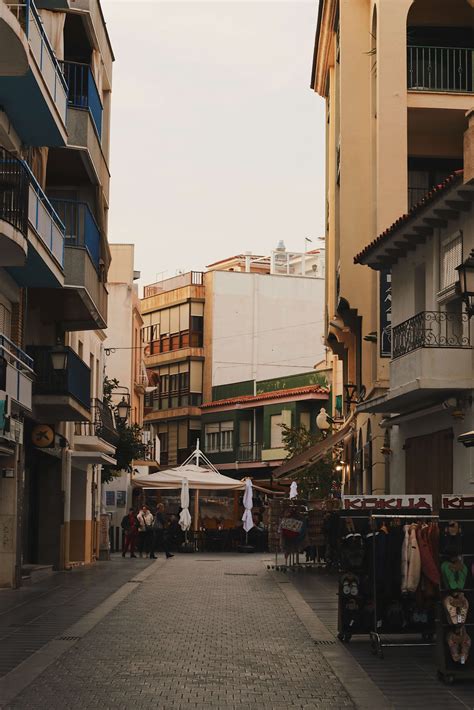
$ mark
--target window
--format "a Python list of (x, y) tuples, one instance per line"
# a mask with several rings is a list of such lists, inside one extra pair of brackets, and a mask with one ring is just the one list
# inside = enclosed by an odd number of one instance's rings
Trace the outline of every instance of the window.
[(233, 440), (234, 424), (232, 420), (227, 422), (223, 422), (208, 424), (205, 427), (205, 433), (206, 451), (210, 453), (225, 452), (233, 451)]
[(462, 233), (458, 231), (450, 237), (443, 240), (440, 246), (440, 289), (443, 290), (455, 284), (458, 279), (458, 275), (456, 269), (462, 262)]
[(282, 448), (283, 444), (282, 434), (283, 434), (282, 428), (281, 426), (283, 422), (282, 415), (280, 414), (271, 416), (271, 448)]
[(4, 304), (0, 303), (0, 333), (7, 337), (11, 337), (11, 312)]
[(310, 431), (310, 425), (311, 427), (310, 418), (310, 412), (301, 412), (300, 417), (300, 427), (304, 427), (307, 431)]

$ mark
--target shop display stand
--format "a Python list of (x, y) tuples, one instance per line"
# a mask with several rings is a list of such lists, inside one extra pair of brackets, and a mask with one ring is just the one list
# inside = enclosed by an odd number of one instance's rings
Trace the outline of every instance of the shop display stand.
[[(383, 648), (396, 647), (430, 646), (434, 645), (434, 635), (435, 627), (427, 622), (425, 630), (414, 629), (409, 626), (396, 631), (383, 633), (379, 631), (382, 616), (380, 613), (381, 604), (379, 598), (376, 581), (377, 577), (376, 572), (375, 535), (373, 537), (373, 586), (372, 584), (374, 614), (373, 615), (373, 628), (370, 632), (371, 649), (373, 654), (383, 659), (384, 657)], [(427, 522), (438, 522), (439, 515), (417, 514), (392, 514), (374, 514), (370, 516), (371, 521), (378, 521), (402, 520), (406, 523)], [(421, 633), (422, 641), (397, 641), (390, 642), (385, 640), (388, 635), (400, 637), (406, 635), (412, 636)]]
[[(459, 680), (474, 681), (474, 541), (474, 511), (458, 510), (442, 510), (440, 518), (440, 527), (447, 525), (449, 521), (458, 522), (461, 528), (461, 556), (468, 569), (468, 573), (464, 587), (463, 592), (469, 603), (469, 608), (466, 623), (462, 624), (466, 629), (472, 643), (466, 663), (462, 665), (452, 659), (450, 653), (446, 639), (447, 633), (455, 628), (448, 620), (442, 601), (452, 590), (447, 589), (442, 580), (441, 593), (441, 600), (438, 604), (438, 611), (436, 623), (436, 661), (438, 678), (447, 684), (452, 684)], [(440, 565), (449, 557), (440, 547)]]

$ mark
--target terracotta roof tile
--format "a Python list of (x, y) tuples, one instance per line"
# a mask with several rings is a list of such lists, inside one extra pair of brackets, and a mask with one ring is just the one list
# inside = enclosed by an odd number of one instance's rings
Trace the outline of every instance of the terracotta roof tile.
[(462, 178), (463, 170), (458, 170), (448, 177), (442, 182), (434, 187), (416, 204), (405, 214), (400, 217), (388, 228), (369, 244), (358, 254), (354, 258), (354, 263), (364, 263), (364, 259), (369, 255), (372, 250), (380, 246), (402, 225), (410, 220), (429, 205), (445, 191), (456, 183)]
[(201, 405), (201, 409), (217, 407), (268, 400), (277, 399), (308, 394), (316, 394), (329, 395), (329, 388), (319, 385), (309, 385), (301, 387), (289, 389), (271, 391), (255, 395), (243, 395), (235, 397), (206, 403)]

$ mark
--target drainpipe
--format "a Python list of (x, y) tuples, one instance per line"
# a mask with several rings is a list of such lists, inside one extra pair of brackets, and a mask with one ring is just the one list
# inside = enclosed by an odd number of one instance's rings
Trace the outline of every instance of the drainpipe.
[(67, 438), (61, 438), (61, 484), (63, 503), (63, 521), (60, 534), (60, 550), (59, 569), (64, 570), (69, 568), (70, 540), (71, 502), (71, 461), (72, 455)]

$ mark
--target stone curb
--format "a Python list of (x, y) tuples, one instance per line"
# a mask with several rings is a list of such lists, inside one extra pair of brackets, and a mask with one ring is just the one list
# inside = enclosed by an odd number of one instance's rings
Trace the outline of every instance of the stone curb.
[(394, 707), (358, 663), (322, 622), (317, 615), (289, 580), (279, 580), (277, 572), (268, 572), (283, 594), (323, 656), (328, 663), (354, 703), (355, 707), (359, 710), (374, 710), (390, 710)]
[(56, 660), (69, 650), (136, 589), (138, 585), (146, 580), (151, 574), (164, 565), (165, 560), (160, 560), (159, 565), (155, 562), (124, 584), (107, 599), (64, 631), (60, 637), (52, 640), (0, 679), (0, 693), (1, 703), (0, 708), (4, 709), (8, 708), (8, 704)]

